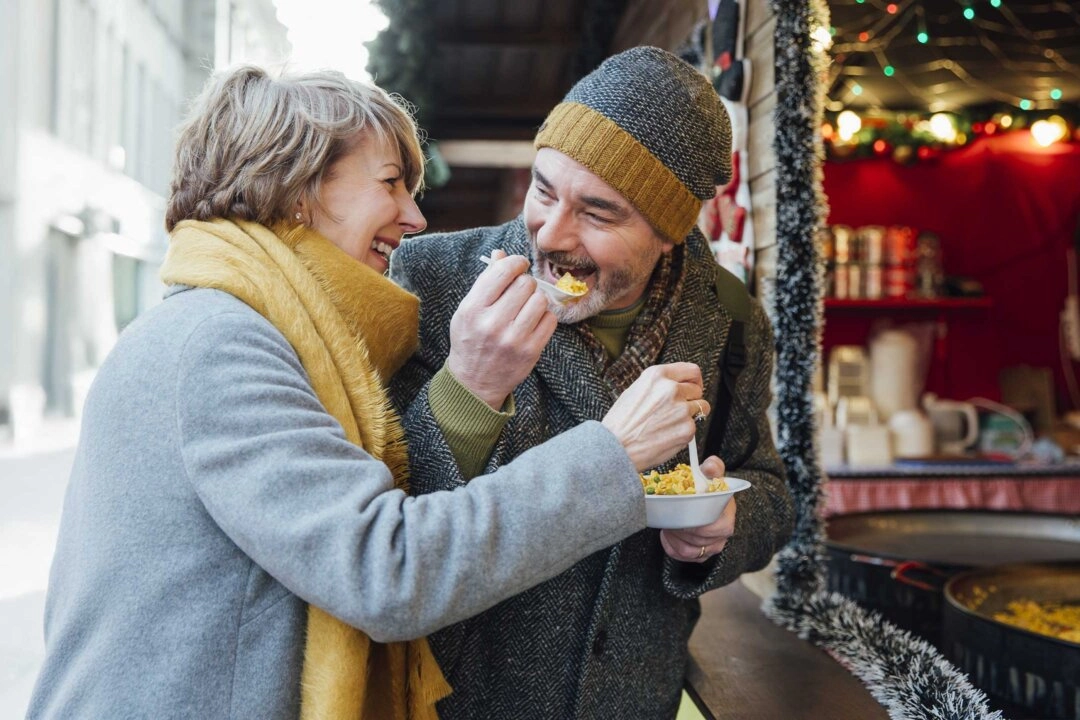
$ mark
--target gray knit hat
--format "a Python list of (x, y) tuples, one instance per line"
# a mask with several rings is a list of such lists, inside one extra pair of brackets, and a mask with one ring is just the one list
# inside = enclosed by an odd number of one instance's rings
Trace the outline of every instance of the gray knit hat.
[(679, 244), (692, 230), (703, 202), (714, 196), (716, 185), (730, 181), (732, 156), (730, 120), (716, 92), (703, 74), (667, 51), (653, 47), (636, 47), (610, 57), (576, 84), (548, 116), (535, 138), (536, 148), (550, 147), (576, 160), (625, 196), (663, 236)]

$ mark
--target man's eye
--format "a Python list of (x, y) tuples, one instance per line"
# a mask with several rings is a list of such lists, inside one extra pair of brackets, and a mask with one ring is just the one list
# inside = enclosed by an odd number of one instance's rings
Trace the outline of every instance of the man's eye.
[(591, 212), (586, 212), (585, 215), (591, 220), (598, 223), (605, 224), (609, 223), (610, 221), (608, 218)]

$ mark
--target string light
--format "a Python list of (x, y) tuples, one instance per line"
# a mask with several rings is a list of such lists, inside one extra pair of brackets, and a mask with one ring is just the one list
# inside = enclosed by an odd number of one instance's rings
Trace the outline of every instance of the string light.
[(836, 113), (846, 104), (864, 108), (921, 108), (930, 112), (958, 112), (969, 106), (1003, 104), (1024, 112), (1059, 107), (1071, 118), (1072, 106), (1067, 99), (1080, 92), (1080, 63), (1072, 52), (1069, 37), (1080, 36), (1080, 13), (1068, 11), (1062, 3), (1034, 6), (1024, 3), (1005, 4), (1002, 0), (985, 0), (1001, 12), (993, 15), (982, 0), (876, 0), (872, 3), (847, 0), (833, 9), (832, 22), (835, 32), (832, 48), (833, 66), (827, 104)]
[(1012, 130), (1030, 130), (1033, 144), (1045, 147), (1057, 142), (1080, 142), (1080, 110), (1069, 106), (1060, 113), (1047, 116), (1036, 111), (1016, 115), (983, 107), (976, 110), (975, 117), (967, 112), (924, 114), (875, 110), (860, 113), (847, 109), (822, 124), (821, 135), (829, 158), (835, 160), (869, 157), (891, 156), (894, 161), (904, 164), (921, 160), (930, 160), (945, 152), (965, 146), (977, 138), (989, 137)]
[(937, 113), (930, 118), (929, 125), (930, 132), (936, 137), (944, 142), (954, 142), (957, 137), (957, 129), (952, 117), (944, 113)]
[(833, 35), (824, 27), (820, 26), (811, 31), (811, 41), (815, 52), (821, 54), (831, 47), (833, 40)]
[(1039, 120), (1032, 124), (1031, 129), (1031, 133), (1034, 140), (1037, 144), (1043, 147), (1047, 147), (1053, 143), (1064, 138), (1068, 133), (1068, 126), (1065, 120), (1059, 116), (1055, 115), (1043, 120)]
[(845, 110), (839, 114), (836, 120), (837, 126), (837, 133), (841, 141), (848, 143), (861, 128), (862, 124), (861, 118), (855, 113), (849, 110)]

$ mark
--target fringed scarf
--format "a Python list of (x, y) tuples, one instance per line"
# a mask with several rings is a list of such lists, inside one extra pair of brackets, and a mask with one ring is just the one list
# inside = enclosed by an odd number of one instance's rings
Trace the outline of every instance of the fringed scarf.
[[(347, 438), (390, 467), (397, 487), (408, 491), (406, 446), (401, 425), (386, 396), (385, 383), (413, 352), (417, 343), (418, 299), (304, 226), (281, 226), (272, 230), (254, 222), (219, 220), (209, 222), (183, 221), (174, 229), (161, 275), (165, 283), (224, 290), (246, 303), (273, 324), (294, 347), (321, 403), (343, 428)], [(301, 718), (326, 720), (367, 718), (393, 720), (437, 720), (435, 703), (452, 692), (425, 639), (382, 644), (318, 608), (309, 606), (301, 692)]]
[(659, 357), (683, 289), (685, 278), (685, 244), (679, 244), (669, 253), (663, 254), (651, 277), (644, 307), (631, 326), (623, 352), (612, 361), (603, 346), (585, 322), (578, 323), (577, 327), (591, 351), (598, 366), (605, 367), (603, 377), (616, 394), (621, 394)]

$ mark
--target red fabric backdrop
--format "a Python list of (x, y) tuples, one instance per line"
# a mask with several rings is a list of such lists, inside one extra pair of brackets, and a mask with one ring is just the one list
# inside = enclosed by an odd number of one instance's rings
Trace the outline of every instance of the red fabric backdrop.
[[(900, 224), (934, 232), (941, 238), (945, 274), (968, 276), (979, 280), (994, 303), (990, 310), (963, 310), (949, 313), (947, 366), (930, 375), (944, 380), (945, 387), (930, 387), (944, 396), (961, 399), (978, 395), (998, 399), (998, 373), (1002, 367), (1023, 364), (1053, 368), (1060, 408), (1069, 409), (1059, 354), (1059, 317), (1067, 292), (1066, 250), (1071, 246), (1080, 218), (1080, 143), (1057, 143), (1048, 148), (1039, 148), (1025, 130), (979, 139), (966, 148), (943, 153), (936, 158), (904, 167), (887, 158), (825, 163), (824, 186), (830, 205), (829, 223), (854, 226)], [(826, 350), (836, 343), (864, 343), (870, 317), (829, 311), (825, 331)], [(894, 316), (899, 320), (929, 320), (931, 316), (908, 313)]]

